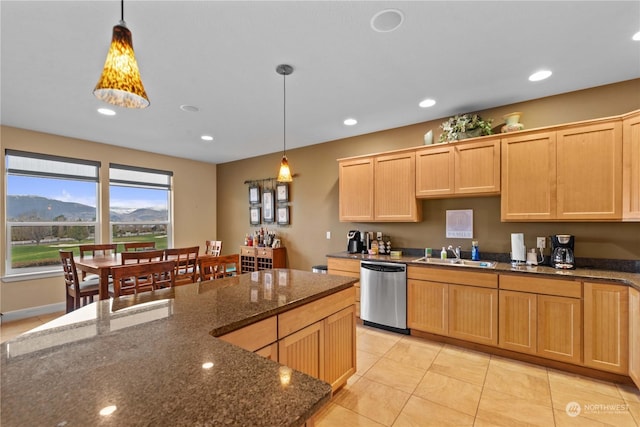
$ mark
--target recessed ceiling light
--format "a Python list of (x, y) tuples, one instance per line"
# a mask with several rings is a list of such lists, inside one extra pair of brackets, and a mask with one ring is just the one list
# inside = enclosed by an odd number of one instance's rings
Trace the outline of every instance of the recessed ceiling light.
[(202, 135), (201, 138), (204, 141), (213, 141), (213, 136), (209, 135)]
[(106, 108), (98, 108), (98, 113), (108, 116), (112, 116), (116, 115), (116, 112), (113, 110)]
[(533, 82), (538, 81), (540, 81), (546, 79), (552, 75), (552, 72), (548, 70), (542, 70), (536, 72), (529, 76), (529, 80)]
[(344, 125), (348, 126), (352, 126), (356, 124), (357, 124), (357, 120), (352, 118), (348, 118), (343, 121)]
[(379, 12), (374, 15), (371, 20), (370, 24), (373, 30), (377, 32), (390, 32), (395, 30), (401, 26), (404, 20), (404, 14), (400, 10), (394, 9), (387, 9)]
[(640, 31), (639, 31), (632, 36), (632, 40), (636, 41), (640, 41)]
[(99, 413), (102, 416), (107, 416), (112, 414), (117, 410), (117, 406), (113, 405), (112, 405), (105, 407), (100, 410)]
[(186, 112), (198, 112), (199, 110), (199, 108), (195, 106), (189, 105), (183, 104), (185, 105), (180, 105), (180, 109)]
[(425, 99), (419, 103), (419, 106), (422, 108), (426, 108), (434, 106), (436, 103), (436, 101), (432, 99)]

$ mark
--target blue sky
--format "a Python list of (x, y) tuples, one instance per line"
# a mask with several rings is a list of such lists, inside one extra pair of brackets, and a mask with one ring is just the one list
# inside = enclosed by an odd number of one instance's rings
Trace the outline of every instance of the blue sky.
[[(96, 191), (96, 183), (59, 179), (41, 178), (9, 175), (7, 179), (7, 195), (34, 195), (67, 202), (75, 202), (95, 207)], [(141, 188), (110, 186), (111, 209), (133, 209), (144, 208), (167, 209), (167, 200), (166, 191)]]

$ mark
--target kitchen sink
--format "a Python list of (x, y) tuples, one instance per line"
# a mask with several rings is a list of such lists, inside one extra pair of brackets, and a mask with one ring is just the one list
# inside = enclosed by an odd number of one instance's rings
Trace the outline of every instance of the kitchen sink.
[(462, 259), (449, 259), (429, 258), (422, 257), (412, 261), (415, 262), (428, 264), (452, 266), (469, 267), (495, 269), (498, 262), (492, 261), (477, 261)]

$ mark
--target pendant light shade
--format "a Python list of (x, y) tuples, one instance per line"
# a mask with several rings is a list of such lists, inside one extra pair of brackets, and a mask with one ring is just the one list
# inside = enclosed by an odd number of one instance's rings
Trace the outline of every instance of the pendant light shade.
[(105, 62), (102, 74), (93, 92), (98, 99), (117, 106), (128, 108), (146, 108), (150, 103), (142, 83), (137, 63), (134, 54), (131, 31), (126, 26), (123, 15), (123, 0), (121, 2), (122, 18), (118, 25), (114, 26), (112, 41)]
[(278, 182), (292, 182), (292, 175), (286, 154), (286, 76), (291, 74), (293, 71), (293, 67), (286, 64), (277, 65), (276, 72), (283, 76), (283, 97), (284, 101), (283, 104), (284, 108), (283, 121), (283, 154), (277, 179)]

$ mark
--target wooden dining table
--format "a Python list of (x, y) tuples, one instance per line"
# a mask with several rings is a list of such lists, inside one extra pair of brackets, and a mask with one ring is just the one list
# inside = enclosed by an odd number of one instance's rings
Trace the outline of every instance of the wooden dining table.
[(95, 274), (99, 276), (99, 298), (100, 300), (109, 298), (109, 279), (111, 272), (111, 267), (121, 265), (121, 258), (120, 254), (112, 254), (110, 255), (86, 256), (82, 258), (78, 257), (74, 258), (77, 270), (92, 274)]

